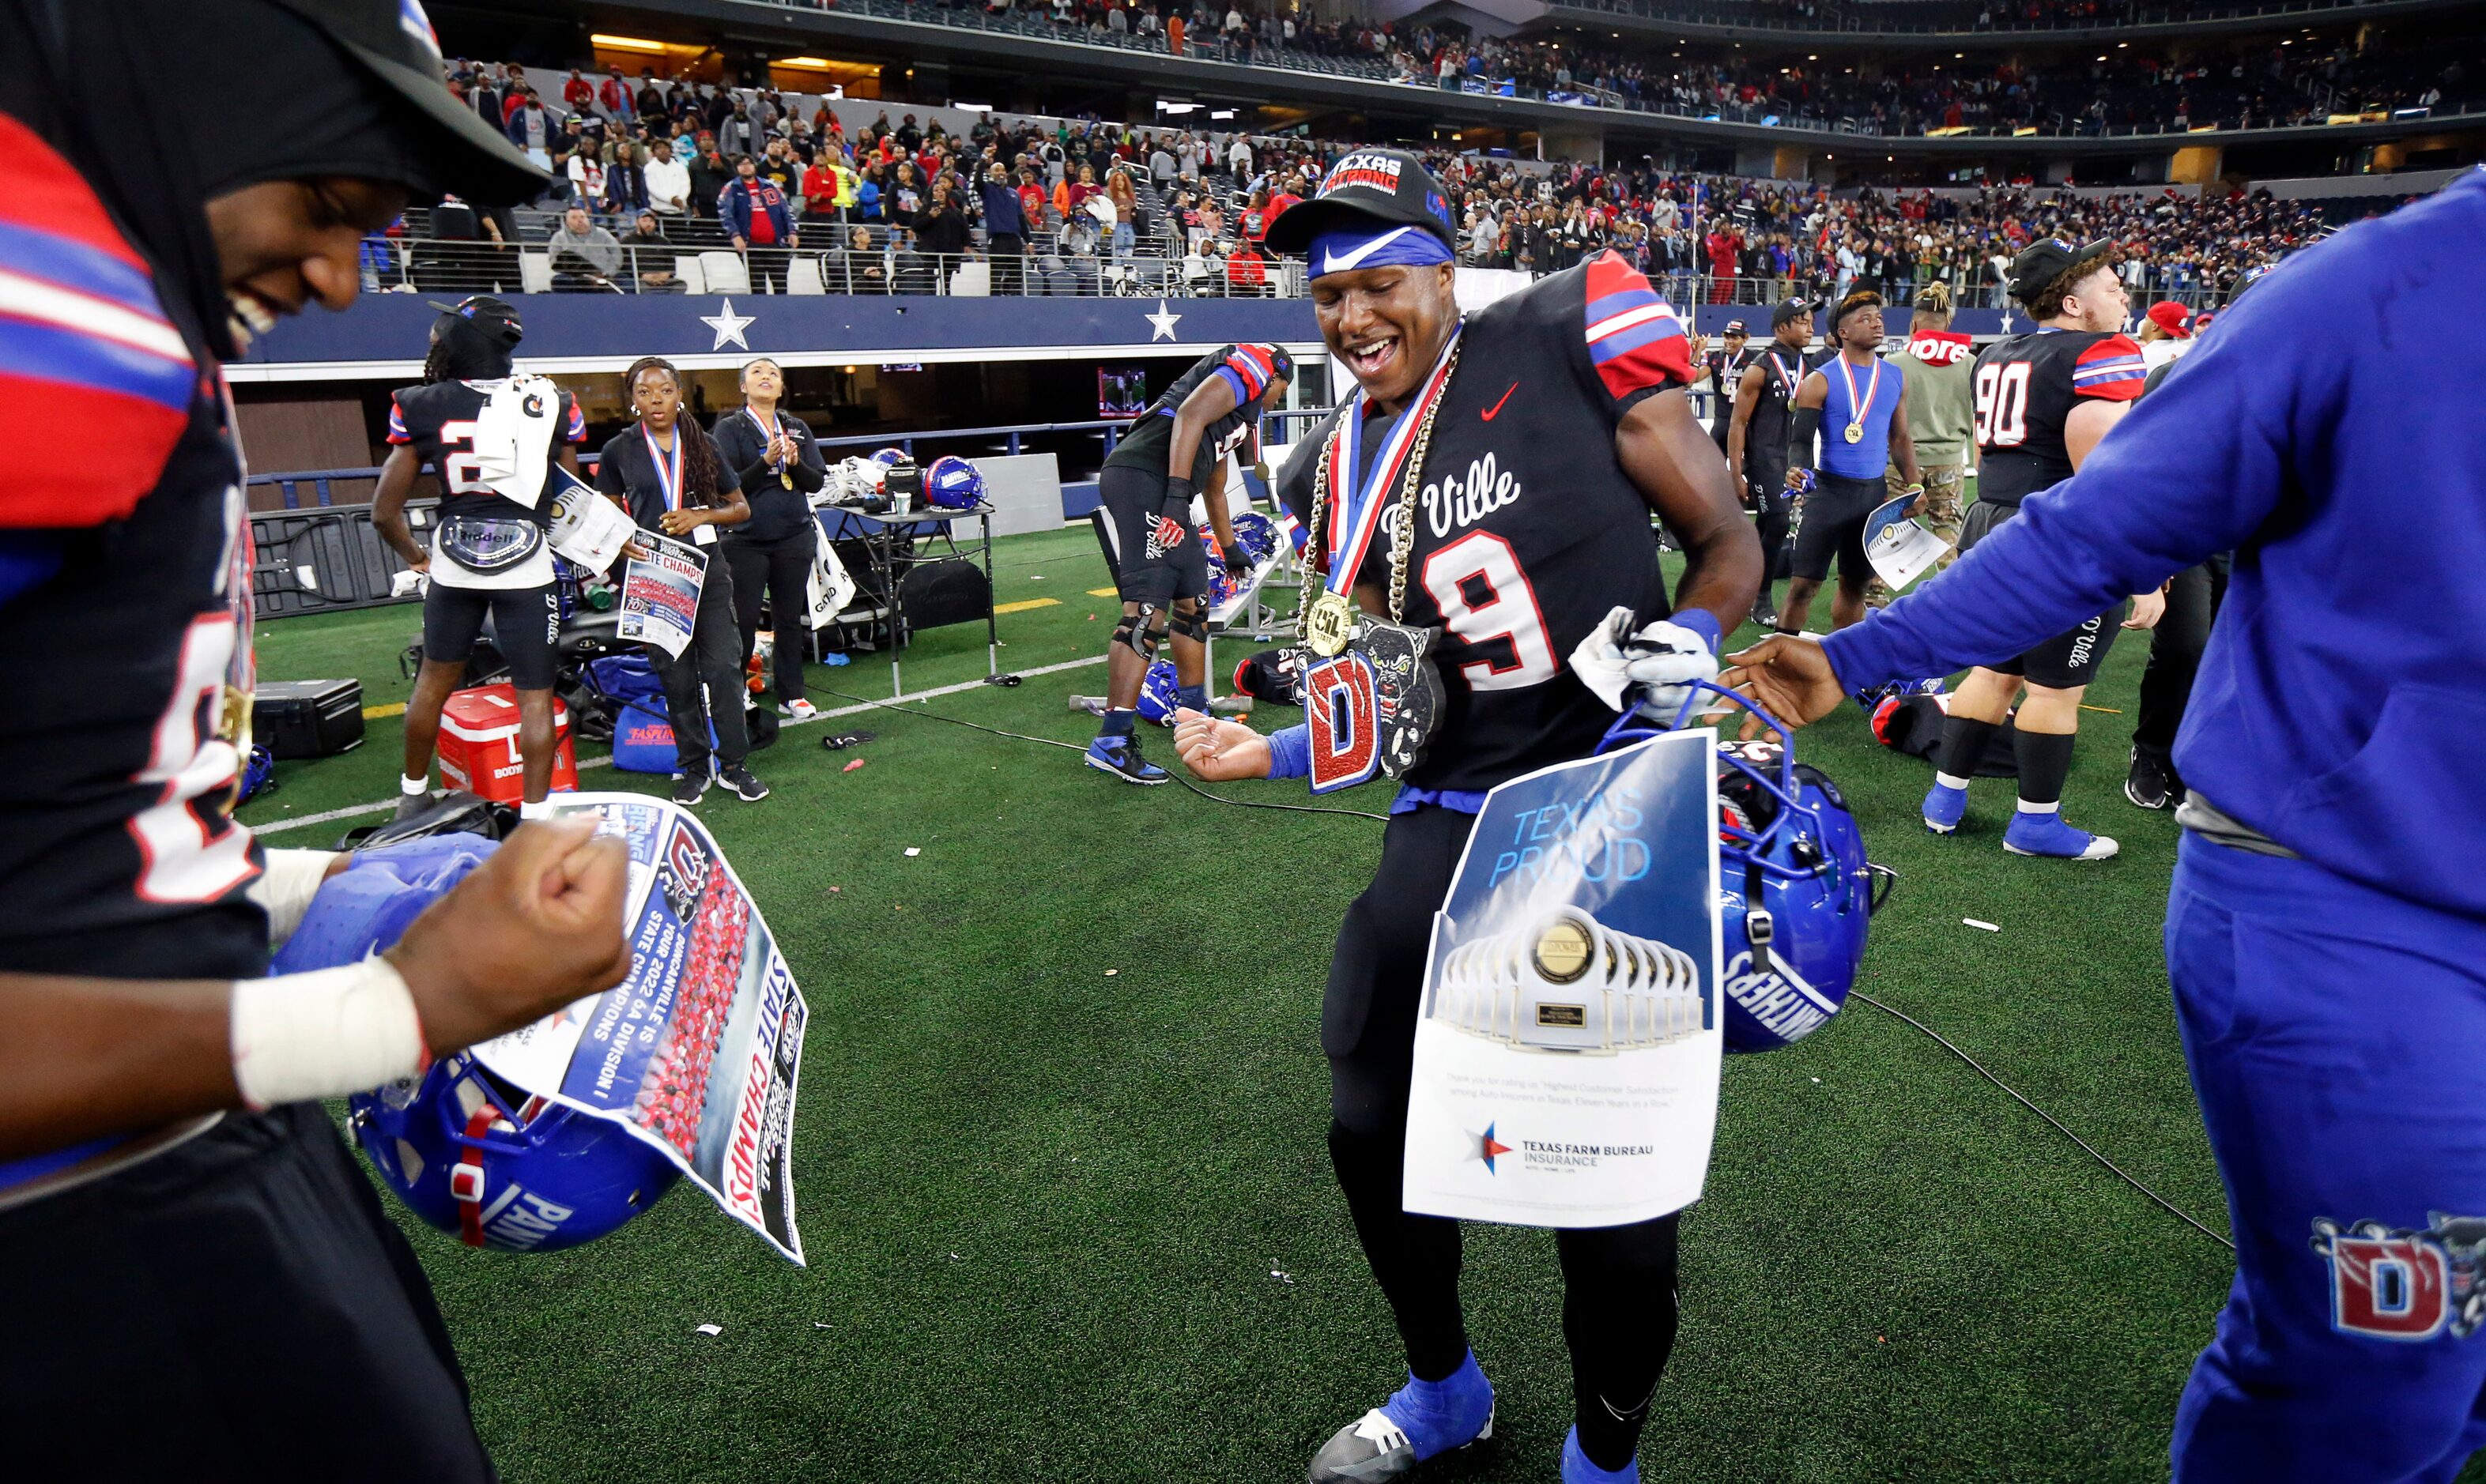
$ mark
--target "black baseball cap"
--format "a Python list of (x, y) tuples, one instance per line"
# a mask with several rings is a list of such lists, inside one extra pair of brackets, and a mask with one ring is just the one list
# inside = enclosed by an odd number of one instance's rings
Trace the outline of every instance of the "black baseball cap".
[(1787, 322), (1800, 318), (1809, 323), (1816, 307), (1809, 300), (1798, 297), (1785, 300), (1777, 305), (1773, 311), (1771, 322), (1773, 331)]
[(2049, 284), (2078, 264), (2105, 256), (2115, 246), (2112, 240), (2100, 239), (2077, 246), (2059, 238), (2045, 238), (2031, 244), (2014, 259), (2008, 287), (2013, 297), (2025, 303)]
[(1724, 334), (1729, 336), (1746, 336), (1748, 332), (1745, 323), (1741, 318), (1729, 320), (1724, 329)]
[(448, 90), (443, 53), (420, 0), (270, 0), (315, 28), (360, 63), (434, 127), (428, 142), (443, 187), (462, 198), (485, 205), (518, 204), (535, 199), (552, 182), (550, 174), (534, 163), (516, 145)]
[(1304, 253), (1321, 234), (1337, 230), (1398, 226), (1419, 226), (1454, 253), (1457, 248), (1446, 193), (1417, 156), (1401, 150), (1361, 147), (1342, 155), (1324, 177), (1316, 196), (1286, 208), (1266, 231), (1267, 246), (1283, 253)]
[(506, 301), (490, 294), (468, 295), (455, 304), (428, 301), (428, 306), (444, 315), (455, 316), (473, 322), (489, 338), (506, 347), (513, 347), (522, 341), (524, 332), (522, 322), (516, 309)]

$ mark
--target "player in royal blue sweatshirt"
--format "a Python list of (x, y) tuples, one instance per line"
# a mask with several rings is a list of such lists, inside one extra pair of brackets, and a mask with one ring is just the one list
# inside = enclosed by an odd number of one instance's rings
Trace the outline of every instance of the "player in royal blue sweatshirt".
[[(2450, 1480), (2486, 1437), (2486, 878), (2470, 864), (2486, 831), (2473, 754), (2486, 729), (2486, 425), (2466, 388), (2411, 389), (2403, 367), (2464, 365), (2486, 306), (2486, 172), (2473, 171), (2432, 199), (2306, 250), (2258, 285), (2065, 482), (2033, 496), (1943, 577), (1822, 643), (1765, 640), (1728, 673), (1781, 718), (1818, 718), (1857, 687), (2001, 660), (2230, 547), (2234, 569), (2174, 752), (2188, 793), (2165, 940), (2188, 1062), (2229, 1200), (2238, 1259), (2233, 1291), (2176, 1410), (2172, 1475), (2190, 1481)], [(2373, 516), (2374, 471), (2414, 471), (2429, 484), (2425, 539)]]

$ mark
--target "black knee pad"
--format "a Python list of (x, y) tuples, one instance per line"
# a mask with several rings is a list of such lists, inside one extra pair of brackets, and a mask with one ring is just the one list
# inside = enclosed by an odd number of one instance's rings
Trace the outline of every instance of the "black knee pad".
[(1156, 611), (1150, 606), (1143, 603), (1139, 613), (1126, 615), (1120, 619), (1113, 633), (1113, 640), (1128, 646), (1145, 661), (1152, 662), (1167, 631), (1162, 626), (1148, 627), (1146, 621)]
[(1167, 626), (1173, 634), (1197, 643), (1206, 643), (1208, 632), (1205, 615), (1196, 608), (1189, 615), (1179, 609), (1174, 610), (1169, 618)]

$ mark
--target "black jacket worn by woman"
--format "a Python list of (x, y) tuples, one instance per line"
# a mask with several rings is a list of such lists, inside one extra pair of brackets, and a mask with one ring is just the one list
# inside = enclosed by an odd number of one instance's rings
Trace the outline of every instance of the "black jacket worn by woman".
[(763, 462), (768, 434), (746, 406), (720, 414), (709, 430), (721, 459), (732, 470), (753, 512), (748, 520), (725, 532), (730, 540), (768, 543), (800, 533), (813, 518), (808, 496), (823, 487), (826, 473), (824, 457), (807, 424), (780, 410), (778, 424), (799, 445), (800, 459), (782, 472), (792, 480), (792, 488)]

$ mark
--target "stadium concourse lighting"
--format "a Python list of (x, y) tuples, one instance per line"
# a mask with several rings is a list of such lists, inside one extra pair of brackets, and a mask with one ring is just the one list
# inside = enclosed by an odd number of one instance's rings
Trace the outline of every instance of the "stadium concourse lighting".
[(773, 66), (817, 69), (825, 69), (832, 65), (825, 59), (808, 56), (778, 59)]
[(667, 49), (663, 43), (643, 39), (604, 34), (591, 34), (592, 44), (616, 49), (660, 53)]

